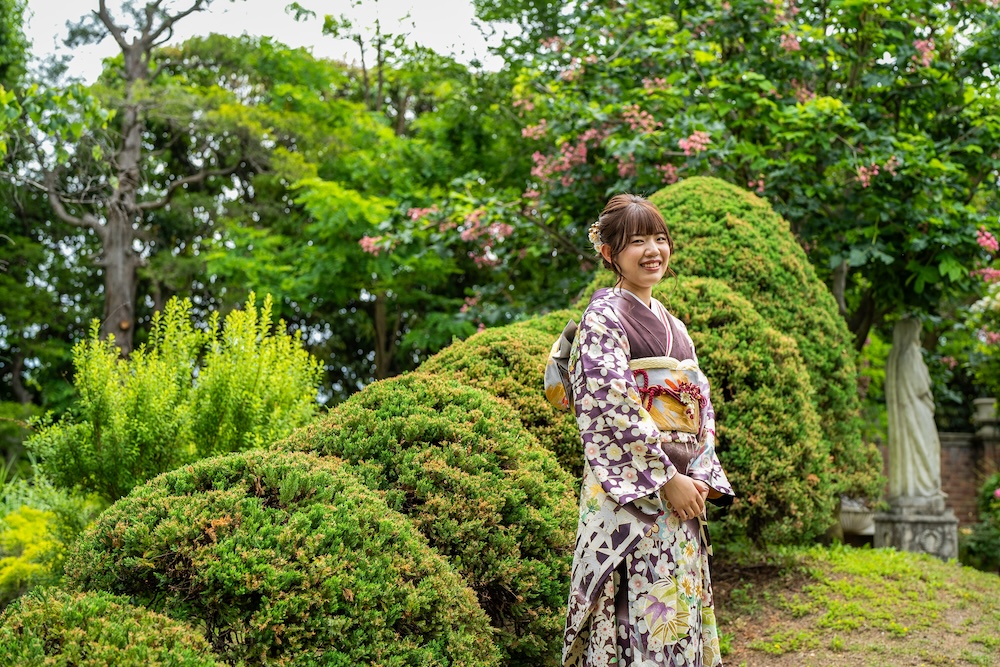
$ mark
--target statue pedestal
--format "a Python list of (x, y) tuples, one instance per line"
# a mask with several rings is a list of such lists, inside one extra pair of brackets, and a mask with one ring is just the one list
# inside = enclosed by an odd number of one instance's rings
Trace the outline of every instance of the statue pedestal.
[(955, 559), (958, 555), (958, 520), (952, 510), (946, 508), (943, 497), (935, 498), (921, 498), (898, 497), (889, 499), (890, 511), (875, 514), (875, 528), (873, 541), (875, 547), (889, 547), (917, 553), (926, 553), (944, 560)]

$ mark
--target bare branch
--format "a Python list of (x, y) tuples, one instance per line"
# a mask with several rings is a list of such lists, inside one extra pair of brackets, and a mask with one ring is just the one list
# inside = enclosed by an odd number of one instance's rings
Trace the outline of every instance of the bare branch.
[(137, 203), (137, 208), (142, 211), (147, 211), (156, 210), (162, 208), (168, 204), (177, 190), (187, 185), (201, 182), (211, 177), (218, 176), (226, 176), (232, 174), (238, 169), (238, 165), (223, 169), (211, 170), (204, 170), (192, 175), (182, 178), (174, 180), (169, 186), (165, 195), (161, 199)]
[(148, 34), (148, 40), (147, 44), (154, 45), (164, 32), (172, 32), (174, 24), (178, 21), (197, 11), (201, 11), (204, 4), (204, 0), (194, 0), (193, 4), (188, 8), (175, 15), (166, 17), (162, 24), (154, 31)]
[(128, 45), (125, 39), (124, 34), (119, 26), (115, 24), (113, 18), (108, 10), (106, 0), (99, 0), (99, 10), (95, 12), (99, 19), (109, 31), (122, 50), (127, 49)]
[(43, 192), (46, 192), (49, 202), (56, 216), (62, 221), (75, 226), (94, 229), (96, 232), (101, 233), (101, 227), (100, 223), (96, 217), (88, 213), (80, 217), (75, 216), (69, 213), (65, 206), (62, 198), (60, 197), (55, 184), (56, 176), (55, 172), (51, 171), (45, 171)]

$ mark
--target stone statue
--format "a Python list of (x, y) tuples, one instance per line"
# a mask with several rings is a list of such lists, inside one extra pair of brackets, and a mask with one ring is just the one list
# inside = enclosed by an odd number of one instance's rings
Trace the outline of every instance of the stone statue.
[(934, 403), (929, 372), (923, 360), (919, 339), (922, 324), (916, 318), (904, 318), (894, 326), (893, 343), (886, 367), (885, 391), (888, 416), (889, 502), (895, 505), (921, 507), (943, 507), (940, 467), (940, 444), (934, 418)]

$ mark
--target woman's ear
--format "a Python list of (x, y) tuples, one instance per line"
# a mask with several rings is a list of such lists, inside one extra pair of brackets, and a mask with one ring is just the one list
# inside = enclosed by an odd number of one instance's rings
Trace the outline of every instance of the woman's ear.
[(605, 243), (601, 246), (600, 251), (601, 255), (608, 264), (612, 264), (611, 246)]

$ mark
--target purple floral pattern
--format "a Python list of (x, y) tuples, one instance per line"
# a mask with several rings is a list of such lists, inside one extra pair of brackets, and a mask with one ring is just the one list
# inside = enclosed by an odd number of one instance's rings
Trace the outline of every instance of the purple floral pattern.
[[(631, 368), (631, 345), (622, 322), (624, 295), (608, 290), (596, 293), (582, 320), (570, 360), (575, 409), (586, 459), (563, 653), (564, 666), (583, 667), (613, 665), (637, 667), (677, 666), (714, 667), (721, 664), (709, 573), (709, 547), (703, 517), (681, 521), (659, 490), (679, 470), (709, 484), (720, 495), (734, 494), (715, 453), (715, 426), (707, 379), (698, 367), (686, 329), (676, 318), (671, 322), (692, 351), (684, 371), (657, 371), (699, 404), (698, 433), (660, 431), (645, 405)], [(635, 313), (634, 302), (626, 310)]]

